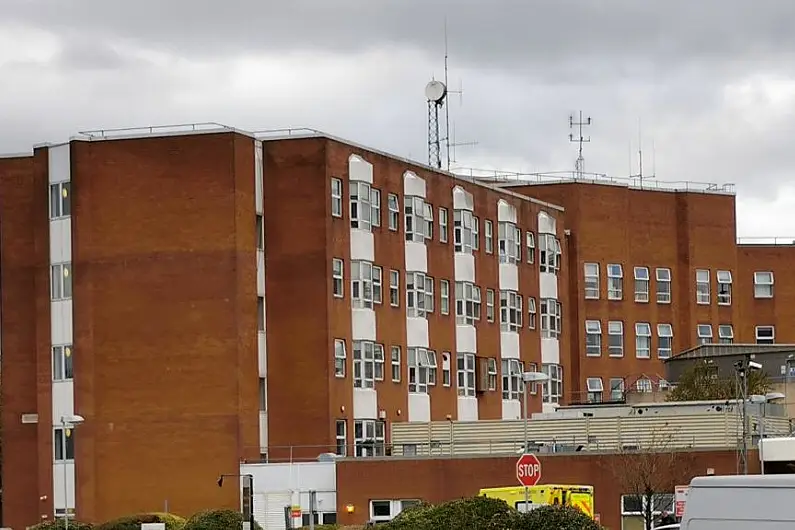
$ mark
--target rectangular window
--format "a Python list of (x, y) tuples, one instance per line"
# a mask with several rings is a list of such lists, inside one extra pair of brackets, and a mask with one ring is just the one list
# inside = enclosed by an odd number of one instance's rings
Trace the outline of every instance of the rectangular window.
[(537, 323), (537, 314), (536, 299), (532, 297), (528, 297), (528, 329), (536, 329)]
[(356, 457), (362, 457), (385, 456), (385, 422), (381, 420), (354, 420), (354, 448)]
[(522, 380), (523, 368), (521, 361), (514, 359), (502, 359), (502, 399), (507, 400), (517, 400), (521, 398), (523, 379)]
[[(529, 393), (532, 395), (537, 395), (538, 387), (538, 382), (534, 382), (530, 384), (530, 389)], [(538, 367), (537, 363), (529, 363), (529, 366), (527, 370), (529, 372), (536, 372), (538, 371)]]
[(650, 282), (649, 269), (646, 267), (634, 267), (635, 291), (635, 302), (644, 303), (649, 302), (649, 292)]
[(448, 226), (449, 222), (448, 215), (448, 210), (445, 208), (439, 208), (439, 236), (440, 242), (444, 243), (448, 243)]
[(718, 293), (717, 298), (719, 305), (731, 305), (732, 297), (732, 276), (731, 271), (719, 271), (716, 272)]
[(381, 227), (381, 194), (380, 190), (371, 187), (371, 218), (372, 226), (377, 227)]
[(454, 251), (470, 254), (472, 253), (472, 226), (473, 220), (472, 211), (457, 209), (454, 212)]
[(484, 225), (485, 249), (486, 253), (491, 254), (493, 253), (493, 222), (490, 220), (485, 220)]
[(487, 289), (486, 292), (487, 296), (486, 305), (486, 314), (488, 322), (494, 322), (495, 318), (495, 291), (492, 289)]
[(733, 329), (732, 325), (725, 324), (718, 326), (718, 339), (719, 344), (732, 344), (734, 337)]
[(667, 268), (656, 268), (656, 276), (657, 288), (656, 297), (657, 303), (671, 303), (672, 297), (672, 290), (671, 286), (672, 278), (671, 270)]
[(540, 272), (545, 272), (557, 274), (560, 268), (560, 264), (562, 251), (559, 239), (552, 234), (538, 234), (539, 256), (539, 268)]
[(393, 193), (388, 193), (388, 226), (389, 230), (393, 231), (397, 231), (399, 227), (399, 216), (400, 218), (399, 200), (398, 195)]
[(437, 356), (435, 350), (428, 350), (429, 367), (428, 374), (428, 384), (431, 386), (435, 386), (437, 382), (437, 367), (438, 369), (437, 360)]
[(772, 271), (760, 271), (754, 273), (754, 297), (758, 299), (769, 298), (773, 298), (774, 294), (774, 276)]
[(623, 357), (624, 353), (624, 338), (623, 321), (608, 321), (608, 352), (610, 357)]
[[(380, 346), (370, 341), (355, 340), (353, 343), (353, 366), (354, 370), (353, 375), (355, 388), (374, 388), (376, 355), (375, 354), (376, 346)], [(383, 374), (383, 349), (381, 346), (381, 358), (382, 372)]]
[(351, 181), (349, 184), (350, 192), (350, 209), (351, 227), (371, 231), (371, 187), (368, 183)]
[(70, 461), (74, 460), (74, 441), (75, 429), (58, 427), (54, 429), (54, 459), (56, 462), (61, 461)]
[(381, 303), (382, 296), (381, 291), (382, 274), (381, 267), (376, 266), (369, 262), (363, 261), (351, 261), (351, 292), (352, 306), (360, 308), (368, 308), (372, 309), (374, 303)]
[(344, 295), (344, 273), (343, 260), (338, 258), (332, 258), (332, 280), (333, 296), (341, 299)]
[(700, 270), (696, 270), (696, 300), (697, 304), (706, 305), (710, 304), (710, 274), (709, 270), (698, 269)]
[(63, 263), (61, 264), (56, 264), (51, 266), (51, 293), (53, 301), (71, 299), (72, 297), (72, 276), (71, 263)]
[(517, 332), (522, 328), (523, 324), (522, 320), (523, 316), (523, 297), (514, 291), (500, 290), (500, 325), (501, 331), (508, 332)]
[(401, 380), (401, 350), (400, 346), (391, 346), (391, 378), (393, 382), (399, 383)]
[(390, 305), (393, 307), (399, 307), (399, 288), (400, 282), (399, 280), (400, 276), (399, 271), (395, 270), (390, 270)]
[(755, 328), (756, 344), (774, 344), (775, 340), (775, 331), (774, 326), (758, 326)]
[(374, 344), (374, 379), (377, 381), (384, 381), (385, 363), (385, 357), (384, 346), (381, 344)]
[(259, 381), (258, 389), (259, 393), (259, 411), (267, 411), (267, 385), (266, 378), (260, 376)]
[(450, 285), (448, 280), (442, 279), (440, 282), (440, 313), (443, 315), (449, 315), (450, 309)]
[(336, 420), (336, 454), (340, 456), (347, 456), (347, 425), (346, 420), (342, 419), (340, 420)]
[(521, 258), (521, 230), (515, 224), (508, 222), (498, 222), (498, 243), (500, 263), (517, 264)]
[(479, 321), (481, 317), (481, 288), (469, 282), (456, 282), (456, 322), (460, 325), (474, 325), (475, 321)]
[(635, 323), (636, 347), (636, 358), (642, 359), (646, 359), (650, 358), (651, 344), (651, 328), (649, 323)]
[(489, 391), (495, 391), (497, 388), (497, 380), (498, 376), (497, 367), (497, 363), (496, 359), (492, 358), (488, 358), (487, 361), (488, 388)]
[(558, 338), (561, 332), (561, 305), (556, 299), (541, 299), (541, 326), (542, 338)]
[(73, 379), (73, 361), (72, 356), (73, 350), (72, 345), (59, 345), (52, 347), (52, 371), (53, 381), (65, 381)]
[(457, 387), (459, 396), (475, 397), (475, 355), (471, 353), (457, 353)]
[[(416, 393), (428, 393), (429, 379), (429, 373), (431, 369), (431, 358), (427, 349), (423, 348), (407, 348), (407, 358), (409, 382), (409, 392)], [(435, 373), (435, 358), (433, 368)]]
[(634, 386), (636, 391), (640, 393), (649, 393), (653, 391), (653, 385), (650, 379), (645, 377), (641, 377), (635, 382)]
[(256, 246), (257, 250), (264, 250), (264, 216), (257, 214), (256, 217), (256, 228), (255, 226), (256, 234)]
[(434, 279), (429, 276), (425, 276), (425, 309), (428, 314), (434, 312)]
[(422, 198), (413, 196), (406, 196), (404, 199), (404, 211), (405, 237), (406, 241), (420, 242), (424, 242), (426, 238), (425, 229), (426, 231), (426, 223), (424, 217), (426, 211), (425, 207), (425, 203)]
[(335, 377), (340, 378), (344, 378), (346, 374), (346, 358), (347, 360), (346, 344), (344, 339), (334, 339), (334, 348), (335, 370)]
[(426, 202), (424, 204), (425, 238), (432, 240), (433, 238), (433, 223), (434, 221), (433, 206)]
[(406, 298), (407, 316), (425, 318), (426, 316), (426, 292), (425, 294), (426, 278), (424, 273), (416, 272), (406, 272)]
[(602, 402), (602, 398), (604, 389), (602, 379), (598, 377), (590, 377), (586, 379), (586, 386), (588, 395), (587, 399), (589, 403), (598, 403)]
[(614, 402), (617, 401), (624, 401), (624, 378), (610, 378), (610, 400)]
[(71, 216), (70, 182), (61, 182), (61, 183), (50, 184), (50, 219), (54, 219)]
[(377, 304), (382, 304), (382, 267), (374, 265), (372, 267), (373, 295), (373, 302)]
[(533, 232), (528, 231), (526, 234), (526, 260), (528, 264), (533, 264), (535, 260), (535, 237)]
[(342, 180), (333, 176), (331, 179), (331, 212), (333, 217), (342, 217), (343, 191), (343, 187)]
[(264, 297), (257, 297), (257, 307), (258, 329), (259, 332), (264, 332), (265, 330), (266, 317), (265, 312), (265, 301)]
[(657, 325), (658, 343), (658, 359), (667, 359), (672, 356), (673, 344), (673, 330), (671, 324), (664, 323)]
[(713, 333), (712, 326), (707, 324), (698, 324), (697, 329), (698, 345), (707, 344), (711, 344), (713, 341)]
[(585, 324), (586, 336), (586, 356), (596, 357), (601, 356), (601, 337), (602, 333), (601, 326), (601, 322), (597, 320), (586, 320)]
[(563, 371), (562, 366), (555, 364), (542, 364), (542, 370), (549, 378), (543, 385), (543, 401), (546, 403), (558, 403), (562, 397), (563, 393)]
[(607, 267), (608, 291), (608, 300), (623, 300), (623, 267), (619, 264), (608, 264)]
[(472, 246), (473, 250), (479, 250), (479, 218), (473, 215), (472, 222)]
[(599, 263), (584, 263), (584, 293), (585, 299), (592, 299), (596, 300), (600, 298), (600, 280)]
[(443, 386), (447, 387), (451, 387), (451, 356), (450, 352), (442, 352), (442, 366), (443, 382)]

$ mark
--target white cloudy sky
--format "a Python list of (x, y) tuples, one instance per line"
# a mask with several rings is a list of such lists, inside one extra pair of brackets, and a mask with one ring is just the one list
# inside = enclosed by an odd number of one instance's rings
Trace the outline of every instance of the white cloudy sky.
[[(157, 0), (0, 0), (0, 152), (26, 151), (34, 143), (62, 139), (80, 130), (171, 123), (216, 121), (246, 129), (311, 127), (421, 161), (427, 160), (424, 84), (433, 76), (442, 76), (445, 17), (449, 35), (451, 88), (464, 87), (463, 103), (452, 97), (451, 115), (458, 141), (476, 140), (478, 145), (457, 150), (457, 165), (529, 172), (572, 169), (577, 148), (568, 141), (568, 114), (581, 109), (594, 119), (585, 153), (587, 170), (618, 176), (630, 173), (630, 152), (637, 152), (640, 120), (643, 141), (645, 174), (654, 170), (659, 180), (737, 183), (739, 228), (741, 236), (795, 236), (795, 185), (790, 180), (795, 154), (790, 146), (795, 136), (795, 2), (788, 0)], [(631, 172), (637, 173), (637, 154), (633, 154)]]

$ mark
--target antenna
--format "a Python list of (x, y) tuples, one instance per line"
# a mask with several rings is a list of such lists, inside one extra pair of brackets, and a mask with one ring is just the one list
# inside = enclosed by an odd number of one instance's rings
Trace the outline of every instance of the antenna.
[(575, 168), (576, 178), (582, 178), (584, 170), (583, 143), (590, 143), (590, 135), (588, 138), (583, 137), (583, 126), (591, 126), (591, 118), (589, 117), (583, 122), (583, 112), (579, 110), (579, 118), (576, 122), (573, 114), (569, 116), (570, 129), (578, 128), (578, 134), (576, 138), (573, 133), (569, 134), (569, 141), (578, 143), (578, 157), (575, 163)]
[[(644, 179), (656, 179), (656, 152), (654, 147), (654, 143), (652, 140), (652, 175), (643, 175), (643, 160), (642, 137), (641, 119), (639, 117), (638, 122), (638, 165), (639, 171), (637, 175), (630, 174), (629, 178), (632, 179), (636, 178), (639, 179), (639, 185), (642, 189)], [(631, 150), (631, 141), (630, 143), (630, 152)], [(630, 172), (631, 174), (631, 167)]]

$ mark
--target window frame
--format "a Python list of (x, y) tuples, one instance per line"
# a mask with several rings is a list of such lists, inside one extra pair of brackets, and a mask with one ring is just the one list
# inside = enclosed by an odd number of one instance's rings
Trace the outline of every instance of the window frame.
[(333, 342), (334, 366), (335, 374), (335, 378), (345, 379), (347, 372), (347, 345), (345, 339), (335, 338)]
[(734, 332), (732, 324), (718, 324), (718, 344), (733, 344), (734, 338)]
[[(755, 336), (756, 344), (775, 344), (775, 326), (771, 325), (763, 325), (761, 326), (755, 326)], [(770, 333), (769, 336), (760, 336), (760, 331), (768, 329)]]
[[(585, 320), (585, 351), (587, 357), (601, 357), (602, 351), (602, 329), (600, 320)], [(594, 337), (596, 337), (595, 343), (591, 344), (588, 341)]]
[(387, 199), (388, 221), (388, 229), (395, 232), (399, 230), (400, 208), (400, 199), (397, 193), (388, 193)]
[(50, 198), (49, 196), (49, 220), (65, 219), (71, 216), (71, 182), (67, 180), (53, 183), (49, 185)]
[(334, 298), (344, 298), (344, 276), (344, 259), (334, 257), (332, 260), (332, 292)]
[(440, 279), (440, 314), (445, 315), (449, 315), (450, 311), (450, 284), (449, 280), (445, 279)]
[[(634, 301), (637, 303), (649, 303), (650, 299), (650, 271), (648, 267), (642, 266), (637, 266), (633, 268), (634, 281), (635, 283), (634, 292)], [(645, 279), (643, 276), (645, 273)]]
[(438, 207), (439, 224), (439, 241), (443, 243), (448, 243), (449, 239), (448, 237), (449, 215), (448, 209), (444, 207)]
[(600, 300), (600, 267), (599, 263), (591, 262), (587, 262), (583, 264), (583, 272), (584, 284), (583, 282), (584, 298), (587, 300)]
[(366, 231), (372, 231), (372, 207), (371, 203), (372, 197), (372, 185), (363, 181), (349, 181), (349, 211), (351, 228)]
[[(624, 357), (625, 349), (624, 322), (619, 320), (608, 321), (608, 357), (620, 358)], [(620, 341), (620, 344), (616, 345), (611, 344), (611, 337), (619, 337)]]
[(535, 297), (530, 296), (527, 300), (528, 312), (528, 329), (535, 330), (537, 327), (537, 306)]
[(402, 368), (401, 359), (402, 358), (401, 351), (401, 347), (398, 345), (391, 345), (390, 350), (391, 381), (395, 383), (401, 383), (401, 372)]
[[(657, 352), (658, 359), (668, 359), (672, 357), (673, 349), (673, 326), (669, 323), (658, 323), (657, 326), (658, 343)], [(667, 348), (663, 347), (662, 339), (666, 339), (666, 341), (669, 345)], [(665, 353), (667, 350), (667, 356)]]
[(457, 392), (459, 397), (475, 397), (476, 385), (476, 361), (474, 353), (461, 352), (457, 352), (456, 361), (457, 359)]
[(623, 301), (623, 264), (609, 263), (607, 265), (607, 299), (610, 301)]
[[(772, 299), (775, 295), (775, 279), (773, 271), (754, 271), (754, 299)], [(769, 282), (767, 279), (763, 280), (764, 275), (769, 275)], [(760, 288), (766, 289), (766, 292), (760, 291)]]
[(50, 268), (51, 301), (60, 301), (71, 300), (73, 296), (73, 268), (71, 262), (62, 262), (52, 264)]
[(659, 304), (672, 304), (672, 272), (670, 268), (664, 267), (659, 267), (655, 269), (656, 289), (656, 302)]
[(651, 359), (652, 335), (651, 324), (646, 322), (635, 322), (635, 355), (637, 359)]
[(51, 346), (52, 372), (52, 382), (62, 382), (73, 381), (74, 377), (74, 368), (73, 361), (74, 349), (72, 344), (59, 344)]
[(487, 254), (493, 254), (493, 247), (494, 249), (493, 240), (494, 235), (493, 228), (493, 221), (486, 219), (484, 222), (484, 249)]
[(523, 326), (523, 297), (517, 291), (507, 290), (500, 290), (500, 326), (501, 332), (519, 332)]
[(343, 196), (344, 196), (342, 179), (335, 177), (331, 177), (330, 193), (331, 199), (331, 213), (332, 217), (339, 218), (343, 218)]
[(732, 303), (732, 296), (733, 284), (731, 271), (727, 270), (716, 270), (717, 292), (716, 291), (718, 305), (723, 306), (730, 306)]
[[(697, 344), (699, 345), (710, 344), (714, 344), (713, 340), (714, 338), (712, 326), (711, 324), (697, 324)], [(708, 329), (710, 334), (701, 333)], [(704, 339), (708, 339), (708, 342), (705, 342)]]
[(502, 400), (519, 400), (522, 396), (522, 385), (523, 383), (522, 376), (524, 368), (522, 360), (516, 359), (501, 359), (502, 378)]
[(696, 296), (696, 305), (709, 305), (711, 302), (711, 275), (709, 269), (695, 269), (696, 284), (695, 288)]
[(400, 307), (400, 271), (395, 269), (390, 269), (390, 283), (389, 287), (390, 291), (390, 307)]

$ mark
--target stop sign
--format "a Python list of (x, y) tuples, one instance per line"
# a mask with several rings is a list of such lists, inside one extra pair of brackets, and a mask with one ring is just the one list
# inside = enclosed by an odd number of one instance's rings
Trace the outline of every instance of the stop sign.
[(541, 464), (537, 457), (533, 454), (524, 454), (516, 461), (516, 475), (518, 480), (521, 485), (526, 487), (533, 486), (539, 483), (541, 478)]

